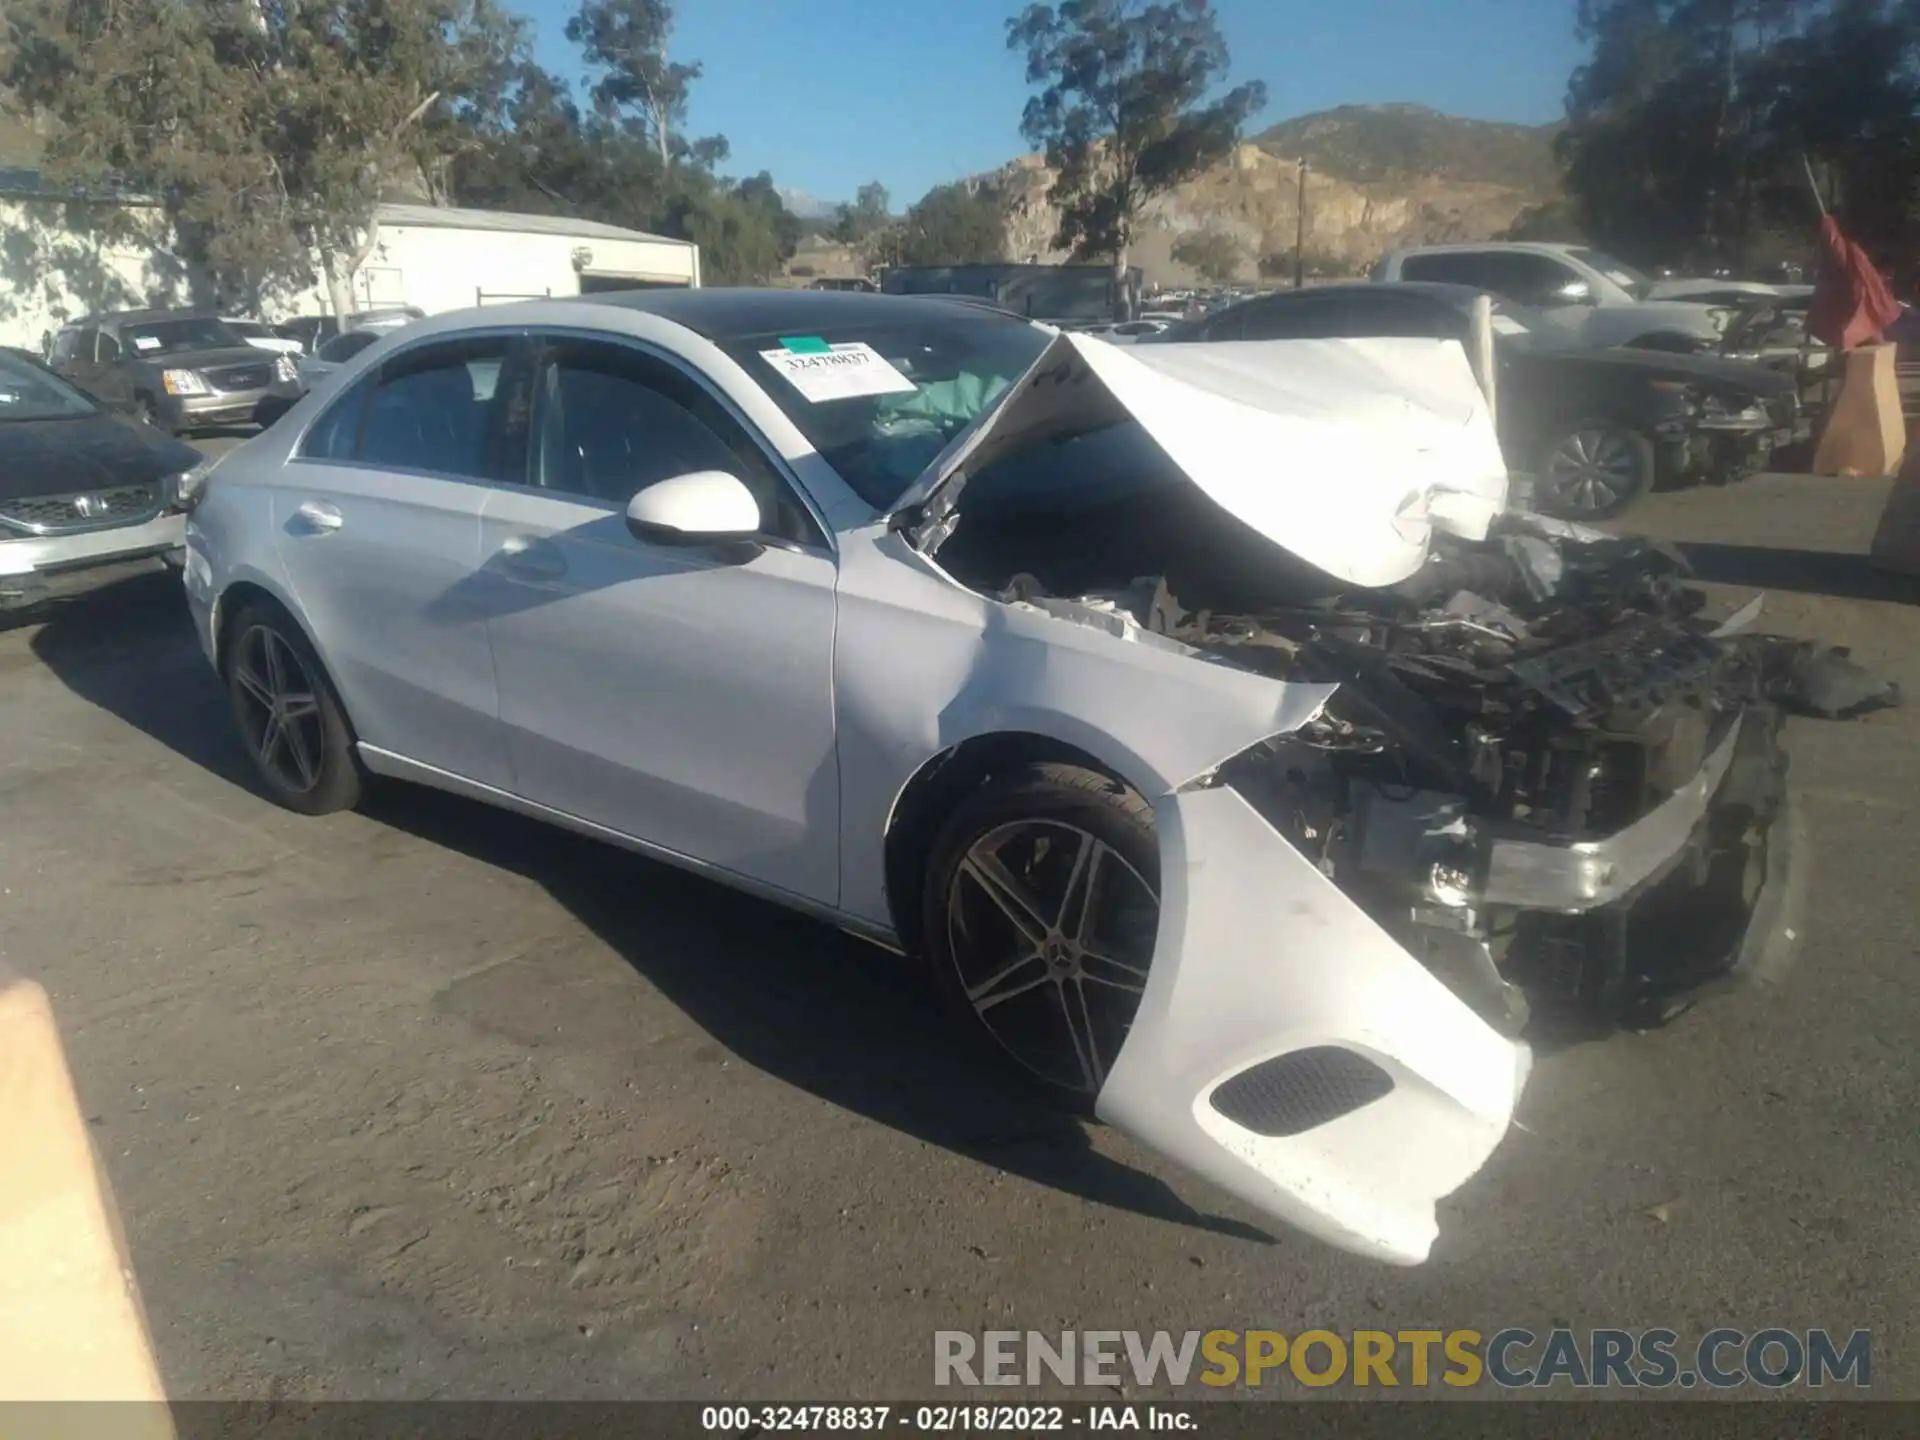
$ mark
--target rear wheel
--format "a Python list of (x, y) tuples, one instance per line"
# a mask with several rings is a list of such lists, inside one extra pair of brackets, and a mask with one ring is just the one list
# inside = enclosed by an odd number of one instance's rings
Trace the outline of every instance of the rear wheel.
[(989, 783), (956, 808), (934, 843), (924, 891), (923, 940), (942, 998), (964, 1026), (1059, 1100), (1077, 1109), (1090, 1110), (1130, 1028), (1148, 981), (1158, 926), (1158, 852), (1151, 809), (1142, 797), (1105, 774), (1063, 763), (1034, 763)]
[(277, 606), (255, 603), (238, 613), (230, 627), (225, 669), (230, 698), (243, 742), (269, 796), (287, 809), (315, 816), (353, 808), (362, 796), (363, 776), (351, 729), (329, 678), (299, 627)]
[(1585, 420), (1560, 431), (1543, 447), (1533, 505), (1541, 514), (1574, 521), (1598, 521), (1618, 515), (1653, 486), (1656, 457), (1651, 439), (1618, 421)]

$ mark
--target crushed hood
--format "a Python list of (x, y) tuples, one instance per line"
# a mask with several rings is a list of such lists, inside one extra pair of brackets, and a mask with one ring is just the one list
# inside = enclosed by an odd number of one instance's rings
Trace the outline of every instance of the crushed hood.
[(1506, 506), (1507, 472), (1485, 400), (1457, 342), (1420, 339), (1318, 340), (1122, 347), (1085, 335), (1059, 334), (997, 406), (932, 464), (894, 511), (917, 515), (916, 534), (937, 543), (963, 515), (965, 476), (1020, 450), (1130, 419), (1138, 422), (1184, 474), (1222, 508), (1302, 560), (1350, 585), (1393, 585), (1421, 568), (1436, 529), (1478, 540)]

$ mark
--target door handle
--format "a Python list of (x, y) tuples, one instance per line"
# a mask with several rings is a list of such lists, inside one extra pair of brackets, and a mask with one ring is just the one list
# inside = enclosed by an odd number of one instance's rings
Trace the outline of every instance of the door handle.
[(503, 566), (520, 576), (532, 579), (555, 579), (567, 573), (567, 565), (563, 553), (552, 542), (536, 537), (516, 535), (506, 538), (498, 552)]
[(310, 533), (321, 534), (333, 532), (341, 528), (344, 522), (344, 517), (336, 506), (324, 501), (309, 501), (298, 506), (294, 512), (294, 517), (301, 529)]

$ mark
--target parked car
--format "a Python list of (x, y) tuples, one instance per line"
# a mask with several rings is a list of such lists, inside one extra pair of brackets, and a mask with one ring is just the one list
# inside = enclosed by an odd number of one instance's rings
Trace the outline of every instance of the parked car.
[(279, 335), (263, 322), (222, 316), (221, 323), (247, 343), (257, 348), (279, 354), (298, 356), (304, 353), (304, 346), (300, 340)]
[(1526, 242), (1491, 242), (1414, 248), (1389, 252), (1369, 278), (1386, 282), (1415, 281), (1458, 285), (1494, 294), (1552, 316), (1592, 348), (1627, 346), (1691, 351), (1716, 349), (1734, 311), (1729, 307), (1655, 298), (1658, 282), (1605, 253), (1583, 246)]
[(199, 430), (256, 424), (261, 402), (298, 395), (297, 373), (292, 356), (266, 356), (213, 316), (180, 311), (148, 310), (94, 315), (61, 330), (53, 340), (50, 367), (109, 406), (168, 433), (185, 434)]
[(203, 457), (182, 443), (112, 413), (23, 350), (0, 348), (0, 613), (80, 594), (180, 558), (185, 520), (177, 502), (182, 486)]
[(1171, 321), (1164, 319), (1143, 317), (1138, 319), (1107, 324), (1097, 324), (1075, 327), (1078, 333), (1096, 336), (1114, 343), (1129, 344), (1146, 337), (1160, 334), (1167, 329)]
[(301, 387), (305, 390), (375, 343), (395, 326), (376, 326), (346, 332), (324, 342), (314, 354), (300, 358), (297, 365)]
[(300, 341), (306, 354), (313, 354), (330, 339), (357, 329), (396, 327), (424, 317), (425, 311), (409, 306), (394, 306), (349, 313), (343, 325), (339, 317), (318, 315), (297, 317), (274, 326), (274, 333), (281, 337)]
[[(1651, 488), (1701, 481), (1723, 483), (1762, 467), (1774, 448), (1800, 438), (1798, 394), (1794, 381), (1754, 364), (1626, 348), (1585, 349), (1578, 337), (1536, 311), (1496, 298), (1493, 313), (1497, 361), (1496, 406), (1501, 447), (1510, 467), (1533, 477), (1533, 505), (1544, 514), (1591, 521), (1619, 514)], [(1169, 329), (1153, 343), (1409, 336), (1468, 341), (1477, 290), (1451, 285), (1379, 282), (1276, 292)]]
[[(194, 623), (264, 792), (304, 815), (351, 808), (377, 776), (427, 783), (622, 845), (807, 913), (915, 958), (970, 1035), (1039, 1084), (1194, 1168), (1253, 1207), (1362, 1254), (1415, 1264), (1435, 1238), (1435, 1204), (1481, 1167), (1505, 1131), (1528, 1070), (1527, 977), (1610, 1026), (1733, 962), (1747, 933), (1768, 859), (1780, 749), (1745, 641), (1710, 632), (1656, 549), (1503, 511), (1508, 473), (1459, 347), (1351, 342), (1262, 347), (1223, 383), (1217, 347), (1108, 344), (944, 298), (705, 289), (627, 292), (436, 316), (352, 360), (262, 437), (224, 457), (188, 497), (186, 587)], [(1690, 918), (1677, 952), (1654, 944), (1674, 903)]]

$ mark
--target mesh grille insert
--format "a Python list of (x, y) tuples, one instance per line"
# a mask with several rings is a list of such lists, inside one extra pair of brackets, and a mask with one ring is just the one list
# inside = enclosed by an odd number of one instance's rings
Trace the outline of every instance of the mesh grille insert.
[(1394, 1087), (1392, 1077), (1366, 1058), (1344, 1048), (1325, 1046), (1307, 1048), (1261, 1062), (1219, 1084), (1208, 1101), (1221, 1116), (1265, 1138), (1279, 1138), (1299, 1135), (1386, 1096)]

